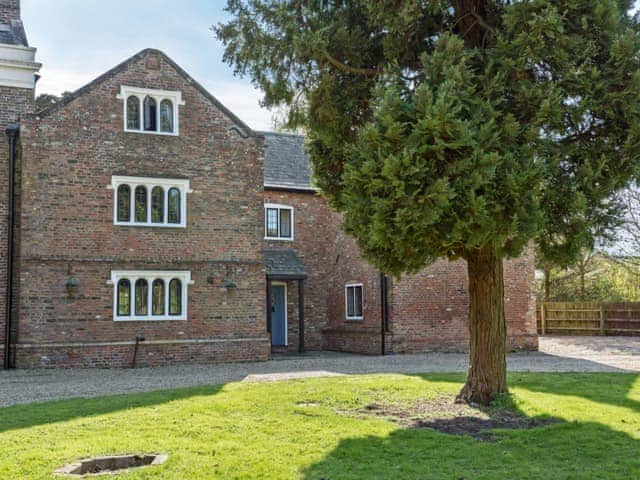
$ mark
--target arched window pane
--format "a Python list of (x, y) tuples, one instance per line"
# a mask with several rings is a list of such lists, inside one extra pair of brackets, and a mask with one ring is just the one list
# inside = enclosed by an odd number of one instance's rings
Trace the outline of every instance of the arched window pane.
[(147, 191), (146, 187), (142, 186), (138, 186), (135, 190), (135, 222), (147, 222)]
[(164, 280), (160, 279), (153, 280), (152, 289), (152, 315), (164, 315), (165, 301), (165, 284)]
[(143, 279), (138, 279), (135, 283), (135, 315), (148, 315), (148, 284), (147, 280)]
[(157, 131), (157, 106), (155, 99), (147, 95), (144, 100), (144, 131)]
[(169, 315), (181, 315), (182, 311), (182, 288), (181, 281), (177, 279), (172, 279), (169, 285)]
[(132, 95), (127, 98), (127, 129), (136, 130), (140, 130), (140, 102), (138, 96)]
[(168, 223), (177, 224), (181, 223), (180, 191), (176, 187), (169, 189), (168, 196)]
[(151, 200), (151, 221), (154, 223), (160, 223), (164, 222), (164, 191), (162, 187), (157, 186), (152, 189)]
[(118, 186), (117, 201), (117, 217), (118, 221), (123, 222), (130, 222), (130, 188), (128, 184)]
[(160, 102), (160, 127), (162, 132), (173, 132), (173, 103), (169, 100), (165, 99)]
[(129, 316), (131, 311), (130, 306), (130, 281), (126, 279), (122, 279), (118, 281), (117, 296), (117, 316)]

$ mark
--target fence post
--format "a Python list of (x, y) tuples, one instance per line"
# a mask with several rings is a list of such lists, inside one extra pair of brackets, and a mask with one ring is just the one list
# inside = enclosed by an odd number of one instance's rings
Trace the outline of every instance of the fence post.
[(605, 312), (604, 305), (600, 303), (600, 335), (605, 335)]
[(542, 335), (545, 335), (546, 329), (545, 308), (545, 304), (546, 303), (542, 302), (541, 307), (541, 331)]

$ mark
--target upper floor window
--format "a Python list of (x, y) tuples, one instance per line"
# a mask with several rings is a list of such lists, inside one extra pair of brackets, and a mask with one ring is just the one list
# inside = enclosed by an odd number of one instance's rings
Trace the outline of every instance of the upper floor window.
[(121, 86), (121, 91), (117, 98), (124, 100), (124, 129), (128, 132), (150, 133), (168, 135), (178, 135), (178, 105), (184, 105), (180, 91), (168, 91), (125, 86)]
[(110, 188), (113, 188), (115, 196), (114, 207), (114, 224), (119, 225), (177, 227), (186, 227), (186, 194), (191, 192), (189, 185), (189, 180), (177, 179), (167, 179), (121, 176), (113, 176)]
[(265, 239), (293, 240), (294, 233), (293, 224), (293, 207), (283, 205), (271, 204), (265, 204)]
[(347, 284), (345, 287), (345, 304), (346, 320), (363, 320), (363, 284)]
[(111, 281), (114, 286), (114, 320), (124, 321), (139, 320), (187, 320), (187, 288), (191, 281), (191, 275), (189, 271), (111, 271)]

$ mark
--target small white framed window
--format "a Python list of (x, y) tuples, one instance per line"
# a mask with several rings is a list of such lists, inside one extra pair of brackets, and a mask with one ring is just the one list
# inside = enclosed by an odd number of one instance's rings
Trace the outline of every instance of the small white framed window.
[(192, 284), (190, 271), (111, 271), (111, 282), (114, 288), (113, 303), (113, 321), (183, 320), (187, 320), (187, 313), (188, 285)]
[(179, 106), (185, 105), (180, 91), (172, 91), (125, 86), (121, 86), (120, 91), (116, 98), (123, 100), (124, 116), (124, 131), (129, 132), (177, 136), (179, 132)]
[(180, 228), (185, 228), (187, 220), (187, 193), (191, 193), (189, 180), (183, 179), (168, 179), (122, 176), (112, 176), (110, 188), (114, 190), (114, 225)]
[(345, 312), (347, 320), (363, 320), (363, 284), (359, 283), (353, 283), (345, 285)]
[(294, 238), (294, 210), (291, 206), (275, 204), (265, 204), (264, 208), (265, 214), (265, 218), (264, 222), (265, 228), (265, 239), (272, 240), (287, 240), (292, 241)]

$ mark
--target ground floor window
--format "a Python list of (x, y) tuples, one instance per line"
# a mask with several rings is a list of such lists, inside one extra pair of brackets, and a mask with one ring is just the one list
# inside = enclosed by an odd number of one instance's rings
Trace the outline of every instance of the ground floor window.
[(345, 288), (345, 304), (346, 320), (363, 320), (363, 284), (347, 284)]
[(191, 281), (190, 271), (112, 271), (111, 280), (114, 286), (114, 320), (118, 321), (147, 320), (187, 320), (187, 289)]

